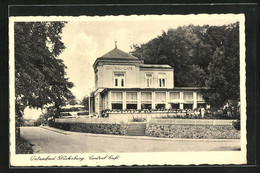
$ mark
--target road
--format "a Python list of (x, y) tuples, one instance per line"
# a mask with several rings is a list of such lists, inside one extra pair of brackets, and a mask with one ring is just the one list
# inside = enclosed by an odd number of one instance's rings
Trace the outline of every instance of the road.
[(236, 139), (225, 140), (219, 139), (218, 140), (192, 139), (184, 140), (186, 139), (166, 139), (162, 138), (142, 137), (133, 137), (123, 136), (109, 135), (87, 134), (80, 133), (74, 132), (67, 132), (51, 128), (33, 127), (21, 127), (21, 136), (27, 140), (34, 145), (33, 148), (35, 153), (95, 153), (118, 152), (166, 152), (189, 151), (226, 151), (239, 150), (240, 146), (240, 140)]

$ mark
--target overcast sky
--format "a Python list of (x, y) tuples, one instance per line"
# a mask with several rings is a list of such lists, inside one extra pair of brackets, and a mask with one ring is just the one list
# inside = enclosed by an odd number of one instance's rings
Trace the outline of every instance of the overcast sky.
[(122, 16), (118, 17), (86, 17), (79, 21), (69, 21), (63, 29), (62, 38), (66, 48), (59, 58), (63, 59), (68, 68), (67, 69), (67, 74), (70, 79), (76, 86), (71, 90), (79, 100), (80, 100), (90, 92), (94, 90), (94, 72), (92, 66), (96, 58), (100, 57), (115, 47), (115, 41), (117, 41), (118, 48), (126, 52), (131, 51), (130, 46), (136, 44), (145, 43), (163, 33), (161, 31), (166, 31), (170, 28), (177, 28), (177, 27), (191, 24), (196, 25), (202, 25), (206, 24), (213, 25), (218, 25), (229, 24), (237, 21), (236, 19), (221, 15), (222, 16), (195, 15), (191, 18), (190, 16), (179, 16), (171, 15), (173, 16), (166, 15), (168, 16), (144, 16), (126, 17)]

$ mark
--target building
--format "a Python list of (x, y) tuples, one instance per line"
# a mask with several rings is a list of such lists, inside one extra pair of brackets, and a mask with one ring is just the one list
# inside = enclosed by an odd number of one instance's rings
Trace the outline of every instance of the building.
[(97, 58), (93, 65), (95, 76), (95, 80), (94, 105), (96, 113), (100, 114), (102, 110), (111, 109), (123, 109), (121, 110), (130, 109), (171, 109), (169, 108), (178, 109), (194, 109), (200, 106), (205, 106), (205, 102), (202, 97), (202, 93), (199, 93), (199, 88), (193, 87), (174, 87), (174, 69), (168, 65), (148, 64), (144, 64), (144, 61), (137, 58), (115, 47), (114, 49), (101, 57)]

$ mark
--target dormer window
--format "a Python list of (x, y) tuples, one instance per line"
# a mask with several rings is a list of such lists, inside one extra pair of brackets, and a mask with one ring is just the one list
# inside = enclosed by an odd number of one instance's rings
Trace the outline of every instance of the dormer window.
[(117, 87), (124, 87), (125, 85), (125, 74), (123, 73), (114, 73), (114, 86)]
[(164, 87), (166, 86), (166, 74), (164, 73), (159, 73), (158, 76), (158, 81), (159, 87), (163, 88)]

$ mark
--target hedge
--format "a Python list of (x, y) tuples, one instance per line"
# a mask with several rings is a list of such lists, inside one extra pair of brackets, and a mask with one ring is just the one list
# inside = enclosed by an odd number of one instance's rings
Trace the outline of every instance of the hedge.
[(146, 136), (160, 137), (171, 138), (183, 138), (206, 139), (239, 139), (240, 137), (240, 131), (235, 129), (233, 126), (221, 126), (201, 125), (168, 125), (149, 124), (146, 128)]
[(56, 122), (48, 124), (52, 127), (53, 127), (68, 131), (82, 132), (89, 133), (106, 134), (125, 135), (127, 131), (128, 125), (126, 124), (120, 123), (122, 124), (107, 124), (89, 123), (63, 123)]

